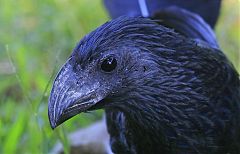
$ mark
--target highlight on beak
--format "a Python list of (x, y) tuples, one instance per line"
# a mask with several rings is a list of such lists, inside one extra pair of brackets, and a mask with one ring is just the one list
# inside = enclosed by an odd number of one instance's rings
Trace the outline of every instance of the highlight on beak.
[[(48, 113), (50, 124), (52, 128), (53, 129), (72, 117), (82, 112), (84, 112), (90, 110), (96, 109), (95, 105), (102, 100), (104, 95), (101, 91), (99, 82), (94, 82), (94, 80), (88, 78), (80, 77), (74, 73), (73, 69), (70, 63), (67, 62), (62, 68), (59, 72), (55, 80), (50, 94), (48, 106)], [(78, 81), (81, 80), (82, 78), (82, 81)]]

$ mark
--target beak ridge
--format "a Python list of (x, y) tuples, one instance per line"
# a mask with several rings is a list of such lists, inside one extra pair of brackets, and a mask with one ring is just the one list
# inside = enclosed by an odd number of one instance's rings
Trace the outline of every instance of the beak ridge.
[(52, 129), (54, 129), (61, 124), (72, 117), (82, 112), (85, 112), (104, 98), (104, 94), (99, 90), (101, 85), (97, 82), (93, 83), (92, 84), (91, 79), (86, 79), (79, 84), (79, 80), (74, 72), (70, 64), (67, 62), (62, 68), (59, 72), (54, 82), (50, 95), (48, 105), (48, 115), (50, 123)]

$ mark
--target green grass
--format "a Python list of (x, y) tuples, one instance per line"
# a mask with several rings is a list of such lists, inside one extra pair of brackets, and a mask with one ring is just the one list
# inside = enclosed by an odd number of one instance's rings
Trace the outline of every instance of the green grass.
[[(89, 114), (83, 114), (77, 116), (65, 123), (54, 131), (51, 130), (48, 120), (47, 109), (48, 96), (54, 76), (59, 68), (67, 58), (78, 41), (86, 34), (108, 20), (107, 15), (100, 0), (82, 0), (78, 1), (56, 0), (46, 0), (42, 1), (36, 0), (0, 0), (0, 97), (0, 153), (8, 154), (17, 153), (49, 153), (54, 144), (59, 140), (65, 145), (65, 151), (67, 154), (69, 142), (65, 139), (67, 134), (79, 128), (86, 126), (97, 119), (101, 118), (101, 112), (96, 112)], [(222, 13), (216, 29), (219, 43), (224, 51), (236, 67), (240, 70), (239, 28), (240, 26), (239, 1), (235, 0), (225, 0), (223, 6)]]

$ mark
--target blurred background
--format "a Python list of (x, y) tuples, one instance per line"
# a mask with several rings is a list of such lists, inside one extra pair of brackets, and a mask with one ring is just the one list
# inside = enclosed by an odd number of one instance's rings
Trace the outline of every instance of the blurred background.
[[(48, 98), (53, 80), (58, 70), (70, 54), (74, 47), (83, 36), (102, 24), (106, 22), (109, 18), (100, 0), (80, 0), (76, 1), (62, 0), (46, 0), (42, 1), (36, 0), (0, 0), (0, 153), (8, 154), (17, 153), (49, 153), (57, 140), (61, 141), (67, 151), (69, 143), (66, 137), (69, 133), (79, 128), (84, 127), (97, 120), (101, 119), (103, 111), (99, 111), (90, 113), (84, 113), (71, 119), (53, 131), (50, 127), (47, 112), (47, 108)], [(216, 32), (217, 38), (222, 49), (240, 73), (240, 0), (223, 0), (220, 18), (216, 27)]]

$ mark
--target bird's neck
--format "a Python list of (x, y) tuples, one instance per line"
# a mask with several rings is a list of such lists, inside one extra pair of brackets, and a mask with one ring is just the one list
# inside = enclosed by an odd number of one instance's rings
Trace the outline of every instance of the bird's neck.
[[(174, 120), (170, 118), (166, 119), (167, 112), (166, 112), (160, 108), (165, 108), (160, 103), (152, 100), (152, 101), (146, 99), (146, 101), (140, 100), (133, 102), (127, 104), (132, 104), (127, 107), (123, 107), (115, 108), (107, 110), (107, 121), (113, 121), (107, 124), (109, 125), (114, 125), (115, 130), (109, 130), (111, 138), (119, 143), (123, 141), (123, 137), (126, 142), (124, 143), (125, 149), (129, 149), (130, 153), (135, 153), (130, 149), (137, 149), (136, 153), (150, 153), (154, 151), (158, 153), (172, 153), (172, 149), (178, 150), (175, 148), (176, 144), (177, 133), (174, 127), (170, 127), (167, 123), (168, 121)], [(182, 139), (178, 139), (178, 142), (181, 142), (183, 145), (187, 143)], [(107, 129), (111, 129), (112, 126)], [(111, 134), (111, 132), (115, 132), (115, 133)], [(118, 133), (117, 135), (115, 134), (117, 131)], [(188, 150), (184, 152), (189, 152)], [(157, 100), (156, 98), (153, 100)]]

